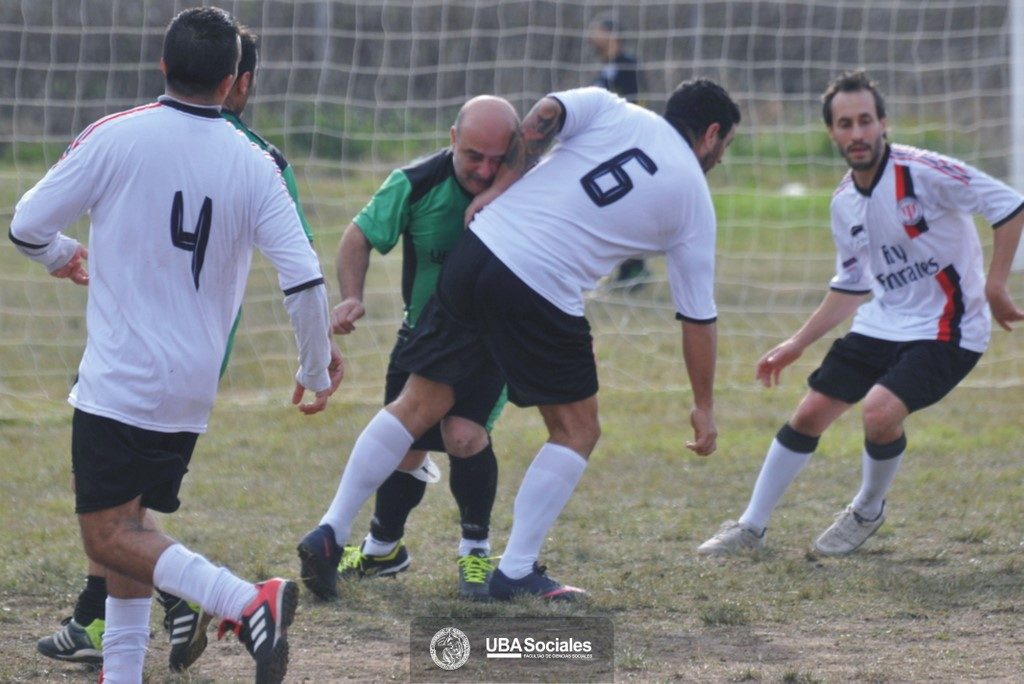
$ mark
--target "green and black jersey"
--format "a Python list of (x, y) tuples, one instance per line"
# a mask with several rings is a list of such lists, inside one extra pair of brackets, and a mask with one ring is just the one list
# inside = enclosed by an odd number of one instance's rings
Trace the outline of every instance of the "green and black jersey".
[(253, 131), (235, 114), (225, 109), (221, 109), (221, 115), (261, 149), (267, 152), (276, 163), (286, 184), (288, 191), (294, 202), (302, 225), (308, 239), (312, 242), (313, 236), (311, 228), (304, 214), (299, 198), (296, 179), (292, 168), (281, 152), (272, 144)]
[(405, 309), (405, 323), (410, 327), (414, 326), (426, 302), (434, 291), (443, 262), (464, 232), (464, 214), (472, 199), (471, 195), (459, 185), (454, 174), (453, 155), (451, 149), (445, 149), (391, 173), (379, 189), (353, 221), (358, 226), (374, 249), (383, 254), (388, 253), (401, 239), (403, 244), (402, 296)]
[[(273, 145), (254, 132), (235, 114), (223, 108), (220, 115), (245, 135), (248, 139), (270, 155), (277, 165), (285, 182), (289, 193), (294, 203), (304, 231), (308, 239), (313, 242), (313, 235), (300, 203), (296, 181), (293, 170), (281, 152)], [(221, 376), (226, 371), (228, 362), (232, 351), (235, 337), (241, 316), (240, 309), (229, 335), (224, 357), (220, 371)]]

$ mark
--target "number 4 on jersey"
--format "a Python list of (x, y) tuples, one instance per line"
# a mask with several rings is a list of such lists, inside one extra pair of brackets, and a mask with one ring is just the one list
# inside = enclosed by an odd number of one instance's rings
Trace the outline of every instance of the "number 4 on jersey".
[(170, 226), (172, 244), (176, 247), (193, 253), (191, 269), (196, 290), (199, 290), (199, 279), (205, 257), (212, 217), (212, 200), (205, 196), (196, 224), (194, 233), (185, 231), (183, 225), (184, 203), (182, 191), (177, 191), (174, 196), (171, 213)]

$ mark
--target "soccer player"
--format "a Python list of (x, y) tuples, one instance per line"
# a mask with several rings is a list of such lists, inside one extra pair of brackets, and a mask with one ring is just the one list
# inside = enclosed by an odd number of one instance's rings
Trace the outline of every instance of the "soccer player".
[[(338, 494), (326, 520), (341, 540), (347, 537), (358, 508), (401, 461), (411, 445), (452, 408), (456, 385), (498, 366), (507, 381), (509, 399), (518, 406), (538, 406), (550, 435), (527, 471), (515, 501), (513, 525), (507, 547), (490, 581), (489, 596), (504, 600), (521, 593), (569, 601), (581, 592), (549, 578), (536, 562), (545, 537), (571, 495), (598, 440), (597, 371), (582, 295), (625, 258), (657, 252), (667, 253), (669, 278), (682, 329), (682, 347), (696, 405), (689, 415), (695, 438), (686, 445), (700, 455), (710, 454), (716, 446), (713, 400), (717, 315), (713, 295), (716, 219), (705, 174), (720, 161), (733, 136), (741, 114), (724, 89), (707, 80), (684, 83), (669, 98), (663, 118), (594, 86), (542, 97), (527, 116), (490, 188), (476, 195), (466, 215), (479, 214), (444, 264), (436, 290), (394, 364), (411, 374), (402, 392), (370, 421), (355, 443), (338, 488)], [(559, 144), (548, 156), (532, 166), (557, 138)]]
[[(63, 619), (61, 629), (37, 642), (37, 650), (42, 654), (61, 661), (97, 664), (102, 663), (102, 643), (105, 624), (105, 603), (107, 596), (105, 568), (90, 561), (85, 586), (78, 596), (72, 617)], [(252, 91), (258, 60), (258, 36), (247, 27), (239, 26), (241, 53), (236, 80), (220, 111), (221, 116), (230, 122), (251, 141), (274, 158), (294, 202), (306, 236), (312, 242), (312, 233), (301, 206), (293, 170), (279, 150), (246, 126), (241, 117)], [(206, 629), (212, 617), (197, 606), (165, 592), (158, 592), (158, 599), (165, 612), (163, 624), (170, 638), (169, 668), (176, 672), (186, 669), (202, 654), (207, 644)], [(220, 371), (221, 376), (226, 370), (240, 317), (240, 312), (231, 328)], [(157, 525), (153, 518), (147, 525)]]
[[(822, 302), (793, 336), (764, 354), (756, 365), (756, 376), (766, 388), (778, 383), (781, 370), (799, 358), (803, 351), (856, 311), (850, 332), (834, 342), (819, 368), (808, 377), (809, 390), (771, 444), (747, 508), (738, 521), (726, 521), (718, 533), (699, 547), (700, 554), (719, 555), (763, 548), (768, 519), (790, 483), (810, 459), (823, 432), (852, 405), (863, 400), (864, 448), (860, 491), (813, 544), (819, 554), (838, 557), (855, 551), (880, 527), (886, 518), (885, 498), (907, 447), (904, 425), (907, 415), (940, 401), (971, 371), (989, 343), (992, 316), (1005, 330), (1024, 317), (1007, 293), (1006, 280), (1024, 221), (1024, 198), (1010, 187), (959, 161), (930, 152), (888, 142), (883, 95), (863, 71), (841, 74), (823, 94), (823, 117), (830, 136), (850, 168), (832, 197), (831, 225), (836, 251), (836, 273)], [(972, 214), (982, 214), (994, 229), (994, 247), (987, 277), (983, 273), (982, 253)]]
[[(587, 39), (591, 47), (604, 63), (603, 67), (594, 80), (593, 85), (610, 90), (630, 102), (637, 103), (643, 82), (642, 74), (636, 56), (624, 49), (619, 32), (618, 22), (613, 12), (606, 12), (598, 15), (589, 23)], [(646, 266), (645, 261), (641, 259), (628, 259), (619, 265), (615, 280), (618, 285), (636, 288), (644, 287), (644, 281), (652, 275)]]
[[(224, 618), (220, 631), (233, 630), (255, 658), (258, 682), (280, 682), (287, 668), (287, 631), (297, 605), (298, 585), (276, 578), (254, 585), (213, 564), (152, 527), (149, 509), (171, 513), (179, 507), (178, 492), (199, 434), (205, 430), (231, 325), (242, 297), (254, 245), (275, 264), (299, 346), (300, 364), (292, 400), (305, 415), (322, 411), (341, 378), (342, 358), (330, 340), (326, 294), (318, 263), (276, 165), (220, 117), (219, 108), (235, 82), (240, 49), (237, 29), (229, 14), (216, 8), (193, 8), (177, 15), (166, 30), (161, 67), (166, 79), (166, 94), (154, 103), (102, 118), (78, 136), (55, 166), (18, 202), (9, 235), (20, 251), (58, 277), (89, 286), (86, 347), (69, 400), (75, 408), (72, 429), (72, 461), (78, 519), (87, 556), (106, 570), (108, 591), (102, 675), (107, 683), (140, 681), (148, 636), (151, 596), (154, 586)], [(89, 250), (60, 232), (86, 212), (91, 218)], [(317, 393), (313, 402), (301, 403), (307, 389)], [(96, 264), (91, 275), (84, 269), (86, 257)]]
[[(331, 312), (334, 333), (349, 334), (365, 313), (363, 292), (371, 251), (386, 253), (403, 240), (403, 298), (406, 314), (387, 369), (385, 405), (395, 400), (409, 376), (392, 362), (405, 344), (435, 286), (444, 260), (464, 232), (463, 215), (473, 197), (490, 186), (520, 119), (511, 104), (497, 96), (474, 97), (462, 107), (450, 132), (450, 147), (392, 173), (343, 234), (337, 257), (337, 274), (343, 301)], [(462, 538), (458, 550), (459, 596), (471, 599), (485, 598), (492, 568), (489, 535), (490, 516), (496, 493), (498, 468), (489, 433), (505, 402), (504, 380), (496, 367), (455, 386), (455, 403), (446, 417), (416, 441), (399, 466), (378, 489), (370, 531), (360, 546), (341, 547), (347, 539), (337, 536), (329, 521), (333, 516), (330, 510), (320, 525), (301, 541), (297, 550), (303, 563), (302, 576), (308, 588), (321, 599), (336, 595), (336, 567), (343, 579), (393, 575), (408, 568), (411, 560), (402, 538), (409, 513), (422, 499), (427, 483), (438, 478), (427, 451), (446, 451), (450, 458), (450, 489), (460, 509)], [(325, 560), (319, 549), (331, 549)]]

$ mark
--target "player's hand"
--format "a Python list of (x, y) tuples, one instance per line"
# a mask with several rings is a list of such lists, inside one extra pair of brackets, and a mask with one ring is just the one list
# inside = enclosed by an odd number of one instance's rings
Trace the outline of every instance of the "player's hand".
[(479, 211), (480, 211), (500, 195), (502, 192), (491, 188), (476, 195), (467, 208), (464, 215), (464, 226), (468, 227)]
[(312, 415), (320, 412), (326, 408), (329, 398), (337, 389), (343, 379), (345, 362), (340, 350), (332, 339), (331, 344), (331, 360), (327, 368), (331, 382), (327, 389), (316, 392), (314, 401), (305, 404), (301, 403), (307, 389), (297, 381), (292, 396), (292, 403), (297, 406), (304, 415)]
[(986, 294), (993, 318), (1004, 330), (1011, 331), (1010, 322), (1015, 322), (1024, 320), (1024, 312), (1016, 306), (1009, 294), (1005, 286), (997, 288), (992, 288), (986, 287)]
[(331, 317), (332, 333), (345, 335), (354, 331), (356, 327), (355, 322), (365, 315), (365, 308), (362, 302), (358, 299), (350, 297), (345, 299), (332, 310)]
[(714, 452), (717, 446), (717, 429), (714, 422), (713, 411), (695, 408), (691, 411), (690, 418), (691, 425), (694, 431), (694, 440), (686, 442), (686, 447), (700, 456), (707, 456)]
[(779, 384), (781, 371), (801, 356), (803, 349), (794, 344), (791, 340), (787, 340), (765, 353), (756, 364), (756, 377), (766, 388)]
[(336, 343), (332, 339), (331, 344), (331, 360), (328, 367), (328, 371), (331, 383), (329, 389), (330, 394), (334, 393), (340, 385), (343, 379), (345, 372), (345, 360), (341, 352)]
[(51, 272), (51, 276), (58, 278), (66, 278), (79, 285), (87, 286), (89, 282), (89, 275), (83, 263), (88, 257), (88, 249), (79, 243), (75, 252), (66, 265)]

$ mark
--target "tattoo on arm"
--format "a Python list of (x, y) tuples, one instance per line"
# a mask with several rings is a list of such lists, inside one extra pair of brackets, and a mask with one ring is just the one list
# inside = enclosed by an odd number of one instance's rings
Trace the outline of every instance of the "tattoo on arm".
[(554, 139), (555, 134), (560, 130), (564, 120), (563, 107), (559, 101), (553, 98), (545, 97), (538, 102), (527, 115), (522, 124), (522, 141), (525, 148), (525, 165), (527, 169), (531, 168), (550, 147)]

